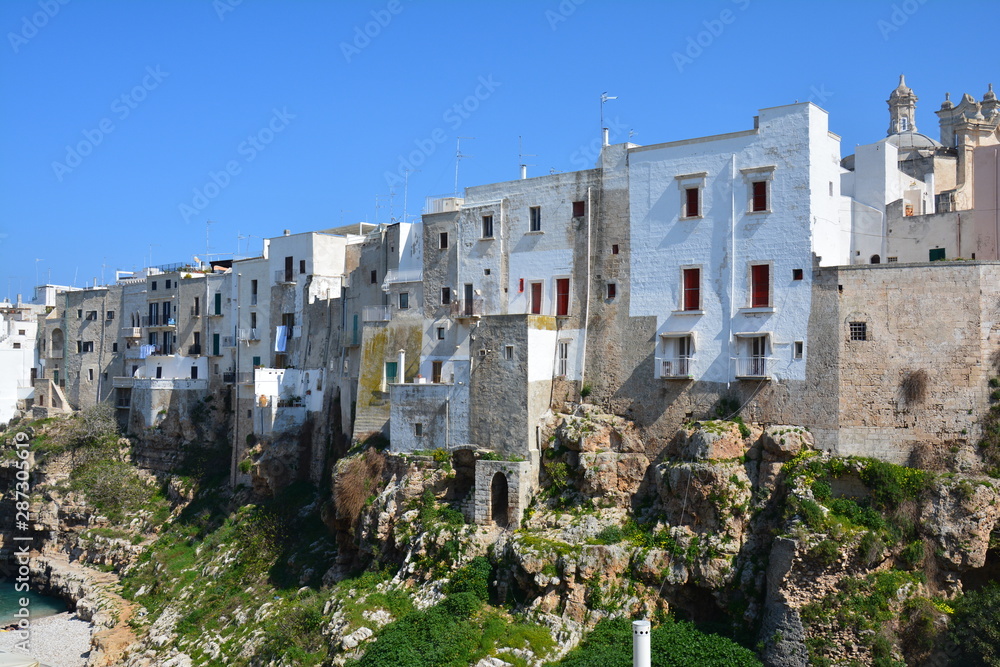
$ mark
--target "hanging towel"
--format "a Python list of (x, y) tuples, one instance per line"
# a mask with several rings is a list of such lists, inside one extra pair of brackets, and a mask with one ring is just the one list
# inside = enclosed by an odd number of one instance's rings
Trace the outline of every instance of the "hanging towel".
[(280, 325), (276, 327), (275, 345), (274, 352), (285, 352), (286, 350), (288, 334), (288, 327), (284, 325)]

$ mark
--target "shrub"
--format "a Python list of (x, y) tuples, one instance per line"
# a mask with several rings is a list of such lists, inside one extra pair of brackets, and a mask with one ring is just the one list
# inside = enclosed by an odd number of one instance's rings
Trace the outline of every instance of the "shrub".
[(979, 591), (970, 591), (956, 601), (950, 627), (950, 638), (961, 650), (965, 660), (962, 664), (969, 665), (974, 667), (983, 666), (997, 667), (1000, 663), (1000, 624), (996, 623), (1000, 615), (1000, 584), (992, 582)]
[(610, 525), (598, 532), (595, 536), (594, 541), (598, 544), (607, 545), (616, 544), (620, 542), (625, 538), (625, 534), (621, 527), (616, 525)]
[(239, 471), (245, 474), (249, 473), (252, 468), (253, 464), (252, 460), (248, 459), (242, 459), (239, 464)]
[(580, 393), (581, 398), (584, 399), (591, 395), (592, 391), (592, 387), (589, 383), (585, 383), (581, 388)]
[(859, 542), (858, 551), (858, 556), (864, 566), (868, 567), (880, 560), (885, 550), (885, 546), (881, 538), (874, 533), (869, 531), (864, 534)]
[(442, 606), (454, 617), (460, 619), (469, 618), (482, 607), (484, 601), (475, 594), (471, 592), (459, 592), (447, 596), (442, 602)]
[(386, 462), (385, 455), (376, 449), (369, 448), (361, 455), (347, 460), (334, 478), (334, 501), (340, 518), (349, 520), (352, 528), (356, 522), (369, 497), (375, 489), (377, 483), (381, 478)]
[(815, 481), (812, 486), (813, 496), (819, 501), (825, 501), (829, 500), (832, 492), (830, 484), (824, 481)]
[(811, 554), (824, 566), (829, 566), (833, 564), (838, 560), (840, 553), (840, 546), (837, 542), (827, 539), (820, 542), (811, 550)]
[(907, 569), (911, 570), (917, 568), (923, 561), (925, 553), (923, 541), (918, 540), (909, 544), (900, 552), (899, 557), (900, 563)]
[(492, 565), (485, 557), (480, 556), (475, 558), (466, 565), (455, 572), (445, 589), (446, 594), (453, 595), (460, 593), (470, 593), (476, 596), (480, 601), (488, 601), (489, 582), (492, 574)]
[(894, 508), (906, 500), (916, 499), (929, 484), (931, 480), (931, 474), (925, 471), (893, 464), (877, 460), (868, 460), (860, 475), (861, 479), (872, 492), (877, 504), (883, 509), (889, 509)]
[[(712, 634), (706, 634), (696, 629), (692, 623), (668, 619), (652, 629), (650, 640), (653, 667), (748, 667), (761, 665), (752, 652), (727, 638)], [(630, 667), (632, 663), (632, 632), (630, 620), (622, 619), (605, 620), (600, 621), (578, 648), (569, 653), (561, 662), (550, 664), (566, 667)]]

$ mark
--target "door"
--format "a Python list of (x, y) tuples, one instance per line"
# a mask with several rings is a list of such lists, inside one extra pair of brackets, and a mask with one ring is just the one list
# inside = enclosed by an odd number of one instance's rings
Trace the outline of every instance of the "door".
[(221, 293), (216, 293), (214, 296), (214, 315), (222, 315), (222, 297)]
[(474, 298), (474, 291), (473, 284), (464, 284), (464, 314), (471, 317), (474, 313), (474, 306), (473, 302)]
[(531, 293), (530, 314), (541, 314), (542, 302), (542, 283), (539, 282), (535, 282), (530, 285)]
[(766, 338), (762, 337), (755, 337), (750, 339), (751, 343), (751, 354), (750, 373), (752, 376), (761, 377), (765, 375), (766, 355)]
[(213, 349), (213, 356), (220, 356), (220, 334), (214, 332), (212, 341)]
[(443, 362), (439, 361), (432, 361), (432, 383), (438, 384), (441, 383), (442, 372)]
[(285, 282), (292, 282), (293, 278), (293, 257), (290, 256), (285, 258), (284, 276)]
[(677, 339), (677, 348), (678, 352), (677, 367), (677, 374), (684, 376), (689, 374), (690, 359), (692, 355), (692, 341), (690, 336), (685, 336)]
[(385, 362), (385, 380), (387, 384), (394, 383), (398, 382), (397, 376), (398, 368), (398, 362)]
[(499, 526), (504, 528), (508, 526), (509, 518), (509, 493), (508, 482), (505, 475), (498, 471), (494, 476), (491, 483), (491, 510), (493, 521)]

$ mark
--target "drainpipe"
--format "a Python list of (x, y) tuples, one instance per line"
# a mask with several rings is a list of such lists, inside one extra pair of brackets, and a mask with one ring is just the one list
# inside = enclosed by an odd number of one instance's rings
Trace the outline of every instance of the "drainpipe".
[[(587, 358), (587, 346), (589, 327), (589, 316), (592, 286), (591, 283), (591, 232), (592, 210), (592, 188), (588, 186), (587, 193), (587, 240), (586, 263), (586, 294), (584, 320), (583, 335), (583, 345), (581, 367), (581, 390), (585, 382)], [(602, 172), (602, 189), (603, 187), (603, 170)]]
[(632, 622), (633, 636), (633, 667), (651, 667), (650, 633), (651, 625), (648, 620), (641, 620)]

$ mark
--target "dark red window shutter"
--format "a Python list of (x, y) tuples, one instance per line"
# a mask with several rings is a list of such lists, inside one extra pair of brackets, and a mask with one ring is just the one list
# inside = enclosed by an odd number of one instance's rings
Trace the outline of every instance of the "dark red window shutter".
[(556, 279), (557, 299), (557, 310), (556, 315), (560, 316), (564, 316), (568, 315), (569, 307), (569, 279)]
[(699, 202), (699, 188), (688, 188), (686, 191), (686, 206), (685, 213), (686, 217), (692, 217), (700, 215)]
[(752, 211), (767, 211), (767, 185), (765, 181), (758, 181), (753, 183), (753, 194)]
[(684, 310), (698, 310), (700, 303), (700, 268), (684, 269), (684, 302), (683, 306)]
[(769, 265), (755, 265), (751, 267), (752, 296), (751, 307), (767, 307), (770, 305), (769, 300)]

